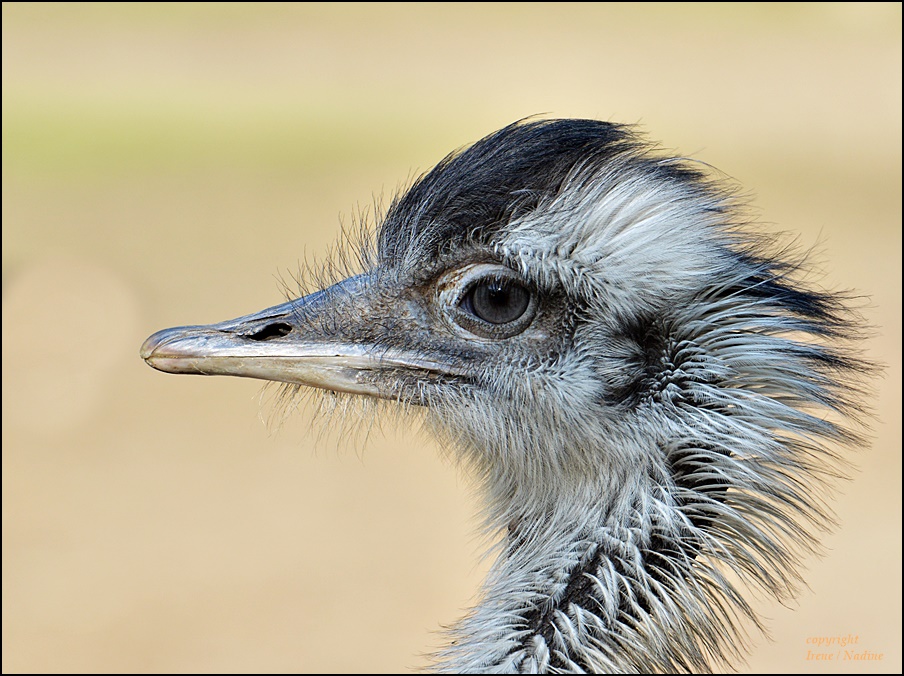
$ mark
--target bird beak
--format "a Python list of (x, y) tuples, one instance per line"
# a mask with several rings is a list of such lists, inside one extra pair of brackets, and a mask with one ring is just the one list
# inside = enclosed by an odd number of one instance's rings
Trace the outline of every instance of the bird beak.
[[(360, 298), (364, 284), (360, 276), (347, 279), (322, 291), (246, 316), (212, 325), (175, 327), (154, 333), (141, 345), (140, 356), (152, 367), (166, 373), (239, 376), (304, 385), (340, 392), (395, 399), (401, 394), (391, 384), (404, 374), (419, 379), (425, 376), (450, 375), (448, 366), (403, 349), (389, 349), (355, 338), (362, 325), (376, 320), (366, 316), (366, 304)], [(337, 321), (338, 312), (344, 315)]]

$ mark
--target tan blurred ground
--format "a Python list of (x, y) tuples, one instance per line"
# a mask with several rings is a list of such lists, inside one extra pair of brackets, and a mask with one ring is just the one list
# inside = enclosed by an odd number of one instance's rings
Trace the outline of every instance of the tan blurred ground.
[[(827, 285), (856, 288), (871, 298), (867, 314), (878, 330), (868, 355), (888, 365), (877, 387), (875, 445), (858, 460), (862, 469), (836, 504), (842, 528), (828, 540), (828, 557), (811, 563), (807, 590), (794, 610), (766, 605), (773, 643), (760, 639), (747, 667), (752, 672), (901, 672), (901, 6), (895, 5), (718, 6), (484, 5), (446, 6), (28, 5), (3, 3), (3, 672), (81, 671), (405, 671), (425, 665), (423, 653), (441, 643), (436, 629), (455, 620), (468, 604), (482, 576), (467, 483), (440, 459), (433, 444), (403, 427), (352, 445), (327, 437), (318, 444), (306, 409), (273, 435), (258, 419), (258, 385), (251, 381), (163, 376), (141, 363), (137, 349), (148, 333), (167, 326), (223, 320), (282, 300), (274, 275), (296, 268), (305, 253), (322, 256), (338, 234), (339, 220), (460, 146), (534, 112), (641, 123), (655, 140), (721, 168), (753, 192), (767, 227), (795, 231), (806, 245), (821, 241)], [(880, 662), (829, 664), (807, 662), (808, 637), (858, 634), (860, 648), (885, 655)]]

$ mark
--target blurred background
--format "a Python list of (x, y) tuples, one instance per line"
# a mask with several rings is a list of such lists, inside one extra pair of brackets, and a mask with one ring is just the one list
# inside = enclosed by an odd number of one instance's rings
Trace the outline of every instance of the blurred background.
[[(233, 318), (283, 300), (278, 278), (329, 251), (344, 220), (457, 149), (514, 120), (535, 114), (637, 123), (665, 147), (717, 166), (750, 191), (765, 229), (793, 231), (805, 247), (817, 244), (826, 287), (856, 289), (869, 298), (866, 314), (876, 330), (867, 355), (887, 366), (876, 386), (874, 445), (856, 459), (860, 469), (835, 503), (840, 523), (823, 559), (809, 561), (808, 588), (790, 609), (762, 602), (773, 641), (758, 636), (746, 670), (753, 672), (901, 672), (901, 4), (786, 5), (412, 4), (2, 4), (3, 654), (3, 672), (410, 671), (427, 665), (425, 654), (443, 643), (438, 629), (455, 621), (471, 603), (488, 564), (480, 561), (470, 488), (429, 439), (401, 424), (354, 443), (321, 432), (305, 405), (279, 430), (269, 430), (255, 380), (174, 377), (152, 371), (137, 356), (142, 340), (158, 328)], [(806, 659), (810, 637), (851, 635), (881, 661), (819, 664)]]

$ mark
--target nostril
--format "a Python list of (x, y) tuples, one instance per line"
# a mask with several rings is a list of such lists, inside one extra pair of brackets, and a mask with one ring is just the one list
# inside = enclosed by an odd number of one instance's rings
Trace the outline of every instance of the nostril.
[(278, 322), (277, 323), (269, 324), (263, 327), (255, 333), (245, 336), (247, 338), (257, 341), (262, 341), (269, 340), (273, 338), (281, 337), (289, 334), (292, 329), (290, 325), (286, 323)]

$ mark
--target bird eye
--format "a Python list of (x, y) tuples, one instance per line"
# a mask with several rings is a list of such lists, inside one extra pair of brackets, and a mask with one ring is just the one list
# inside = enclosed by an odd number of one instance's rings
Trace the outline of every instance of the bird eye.
[(538, 301), (536, 293), (512, 269), (496, 264), (481, 263), (450, 272), (441, 287), (447, 289), (440, 295), (445, 297), (448, 316), (459, 326), (469, 333), (482, 338), (503, 339), (519, 334), (531, 324), (537, 311)]
[(512, 322), (522, 317), (530, 305), (531, 295), (526, 288), (512, 281), (497, 278), (483, 281), (475, 284), (465, 296), (462, 303), (463, 307), (480, 319), (494, 325), (505, 324)]

